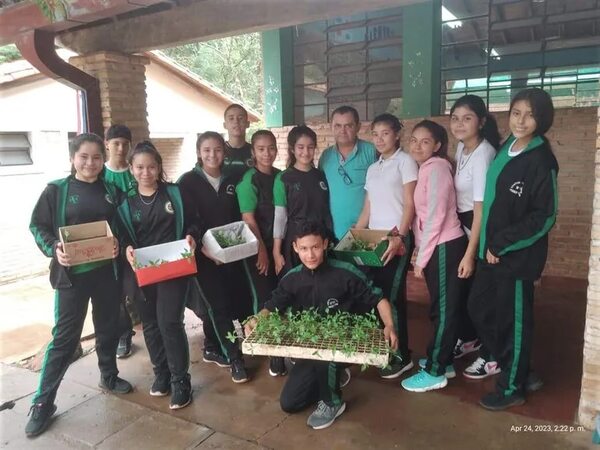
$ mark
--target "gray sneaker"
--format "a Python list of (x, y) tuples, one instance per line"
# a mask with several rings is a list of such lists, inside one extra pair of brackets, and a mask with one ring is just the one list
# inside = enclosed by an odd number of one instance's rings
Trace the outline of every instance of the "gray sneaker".
[(333, 424), (336, 418), (340, 416), (345, 410), (346, 405), (345, 403), (335, 406), (328, 406), (324, 401), (319, 401), (316, 409), (309, 417), (306, 424), (316, 430), (317, 430), (326, 428)]

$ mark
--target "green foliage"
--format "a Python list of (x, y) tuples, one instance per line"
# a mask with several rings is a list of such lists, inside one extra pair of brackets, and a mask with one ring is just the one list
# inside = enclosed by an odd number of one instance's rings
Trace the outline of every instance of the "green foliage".
[[(378, 318), (373, 311), (364, 315), (352, 314), (341, 311), (324, 313), (316, 309), (313, 308), (294, 313), (289, 309), (285, 314), (273, 313), (266, 316), (258, 316), (257, 324), (253, 334), (253, 342), (259, 343), (283, 345), (295, 345), (313, 347), (317, 345), (323, 345), (334, 352), (338, 351), (349, 356), (358, 351), (377, 352), (379, 348), (374, 348), (373, 335), (380, 327)], [(314, 355), (318, 356), (318, 350), (315, 350)]]
[(0, 46), (0, 64), (6, 63), (21, 59), (22, 57), (15, 44), (10, 44), (5, 46)]
[(262, 81), (262, 65), (261, 42), (259, 33), (253, 33), (204, 42), (199, 42), (163, 50), (164, 53), (192, 71), (252, 108), (261, 111), (263, 102), (262, 95), (263, 88)]
[(357, 239), (355, 239), (351, 244), (349, 250), (354, 251), (369, 251), (374, 249), (376, 245), (363, 240)]
[(222, 231), (216, 231), (212, 233), (221, 248), (226, 248), (231, 247), (242, 244), (246, 242), (243, 237), (230, 232)]

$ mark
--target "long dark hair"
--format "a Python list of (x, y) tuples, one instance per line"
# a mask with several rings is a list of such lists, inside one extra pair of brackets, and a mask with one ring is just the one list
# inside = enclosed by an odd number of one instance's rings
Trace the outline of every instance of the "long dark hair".
[(449, 141), (447, 132), (445, 128), (437, 123), (426, 119), (416, 124), (413, 129), (413, 133), (417, 128), (424, 128), (428, 130), (432, 136), (435, 142), (440, 144), (440, 148), (434, 155), (445, 159), (452, 163), (452, 162), (448, 155), (448, 143)]
[(159, 183), (165, 183), (167, 180), (166, 175), (163, 168), (163, 164), (162, 157), (159, 152), (154, 145), (150, 140), (144, 140), (136, 144), (136, 146), (128, 153), (127, 160), (128, 163), (131, 167), (133, 165), (133, 161), (136, 155), (143, 154), (147, 154), (153, 157), (156, 162), (159, 166), (160, 170), (158, 180)]
[(509, 111), (509, 117), (515, 103), (522, 100), (527, 101), (532, 109), (532, 114), (536, 122), (536, 128), (534, 132), (536, 135), (540, 136), (550, 150), (551, 152), (552, 150), (551, 144), (545, 136), (545, 133), (552, 127), (554, 116), (554, 108), (551, 96), (545, 91), (539, 88), (531, 88), (520, 91), (516, 94), (511, 101)]
[(545, 91), (539, 88), (529, 88), (521, 91), (514, 96), (510, 104), (509, 114), (516, 102), (523, 100), (528, 102), (532, 110), (533, 116), (536, 122), (536, 127), (535, 134), (543, 137), (544, 134), (552, 127), (554, 116), (554, 106), (550, 95)]
[[(375, 117), (371, 125), (371, 131), (377, 123), (383, 123), (387, 125), (396, 133), (400, 132), (404, 126), (397, 117), (389, 113), (384, 113)], [(400, 139), (396, 139), (396, 150), (400, 145)]]
[(487, 140), (496, 150), (499, 148), (501, 139), (496, 119), (492, 114), (490, 114), (482, 98), (478, 96), (470, 94), (468, 94), (461, 97), (455, 102), (450, 111), (451, 117), (457, 107), (465, 107), (472, 111), (479, 118), (480, 124), (483, 120), (483, 125), (479, 130), (479, 137)]
[(288, 159), (286, 167), (290, 167), (294, 166), (296, 162), (296, 158), (293, 151), (294, 147), (297, 142), (301, 137), (305, 136), (311, 139), (316, 147), (317, 141), (317, 136), (315, 132), (309, 127), (305, 125), (301, 125), (299, 126), (295, 126), (289, 133), (287, 138), (288, 144)]

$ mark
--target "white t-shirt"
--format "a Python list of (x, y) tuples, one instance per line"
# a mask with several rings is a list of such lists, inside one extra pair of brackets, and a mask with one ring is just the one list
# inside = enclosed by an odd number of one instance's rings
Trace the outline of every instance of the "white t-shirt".
[(387, 159), (380, 158), (368, 168), (366, 178), (365, 189), (368, 193), (370, 205), (369, 228), (374, 229), (390, 230), (401, 225), (403, 214), (403, 185), (417, 180), (418, 172), (418, 166), (412, 157), (399, 148), (392, 156)]
[(456, 170), (454, 181), (457, 197), (457, 205), (459, 214), (460, 213), (474, 210), (474, 201), (482, 202), (484, 197), (486, 177), (487, 171), (492, 161), (496, 155), (496, 149), (484, 138), (477, 148), (467, 155), (463, 155), (464, 144), (460, 141), (457, 147), (456, 158)]
[(213, 177), (211, 176), (203, 170), (204, 175), (205, 175), (207, 180), (215, 190), (218, 193), (220, 187), (221, 181), (221, 177)]

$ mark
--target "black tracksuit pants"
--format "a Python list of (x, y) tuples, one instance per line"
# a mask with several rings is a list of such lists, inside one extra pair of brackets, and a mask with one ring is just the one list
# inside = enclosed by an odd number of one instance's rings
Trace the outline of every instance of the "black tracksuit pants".
[(529, 365), (532, 347), (533, 329), (533, 309), (534, 289), (533, 280), (522, 280), (501, 272), (498, 268), (480, 261), (469, 299), (469, 311), (484, 345), (489, 349), (502, 370), (497, 380), (497, 391), (506, 395), (516, 393), (522, 395), (529, 372)]
[(282, 410), (288, 413), (295, 413), (318, 401), (323, 401), (330, 406), (342, 404), (342, 395), (340, 387), (340, 374), (342, 369), (338, 364), (326, 361), (306, 360), (297, 360), (292, 369), (284, 386), (280, 396), (280, 403)]
[(217, 266), (214, 262), (199, 252), (197, 253), (198, 271), (194, 285), (200, 305), (196, 310), (203, 323), (203, 330), (205, 338), (204, 345), (204, 351), (221, 353), (230, 361), (242, 359), (242, 355), (237, 342), (232, 342), (226, 337), (230, 333), (236, 333), (233, 325), (234, 315), (233, 302), (238, 300), (231, 295), (231, 290), (226, 287), (233, 281), (228, 279), (228, 271), (224, 265)]
[(120, 301), (119, 293), (120, 289), (113, 270), (113, 263), (81, 274), (70, 274), (72, 287), (55, 290), (55, 302), (54, 306), (55, 322), (52, 332), (52, 339), (47, 348), (42, 367), (38, 389), (34, 397), (33, 403), (53, 403), (59, 386), (80, 340), (90, 298), (92, 302), (92, 315), (96, 339), (96, 350), (101, 377), (106, 377), (118, 374), (116, 362), (116, 352), (119, 336), (118, 324)]
[(410, 261), (414, 248), (414, 242), (412, 232), (405, 238), (405, 245), (406, 251), (404, 255), (394, 257), (387, 265), (380, 268), (376, 267), (372, 267), (368, 269), (369, 273), (374, 285), (382, 290), (384, 297), (389, 299), (391, 305), (393, 322), (399, 341), (399, 345), (397, 355), (401, 360), (406, 361), (410, 360), (410, 352), (408, 344), (407, 301), (407, 292), (406, 279)]
[(251, 311), (246, 317), (252, 314), (256, 314), (263, 308), (265, 303), (270, 297), (272, 292), (277, 286), (278, 280), (275, 271), (275, 266), (272, 254), (272, 248), (267, 248), (267, 252), (269, 259), (269, 266), (267, 275), (260, 274), (256, 265), (258, 257), (254, 256), (247, 258), (242, 261), (244, 269), (250, 288), (252, 299)]
[(430, 318), (434, 327), (434, 336), (427, 349), (427, 364), (425, 370), (434, 377), (444, 375), (446, 366), (452, 364), (453, 352), (456, 342), (456, 336), (462, 298), (463, 298), (464, 280), (458, 277), (458, 267), (466, 249), (467, 243), (466, 236), (455, 239), (438, 245), (424, 270), (425, 278), (431, 300), (430, 311)]
[(155, 375), (163, 375), (170, 374), (172, 383), (188, 379), (189, 359), (189, 347), (184, 324), (184, 317), (186, 294), (190, 280), (189, 276), (165, 281), (142, 287), (145, 299), (138, 300), (137, 307), (141, 317), (144, 337)]

